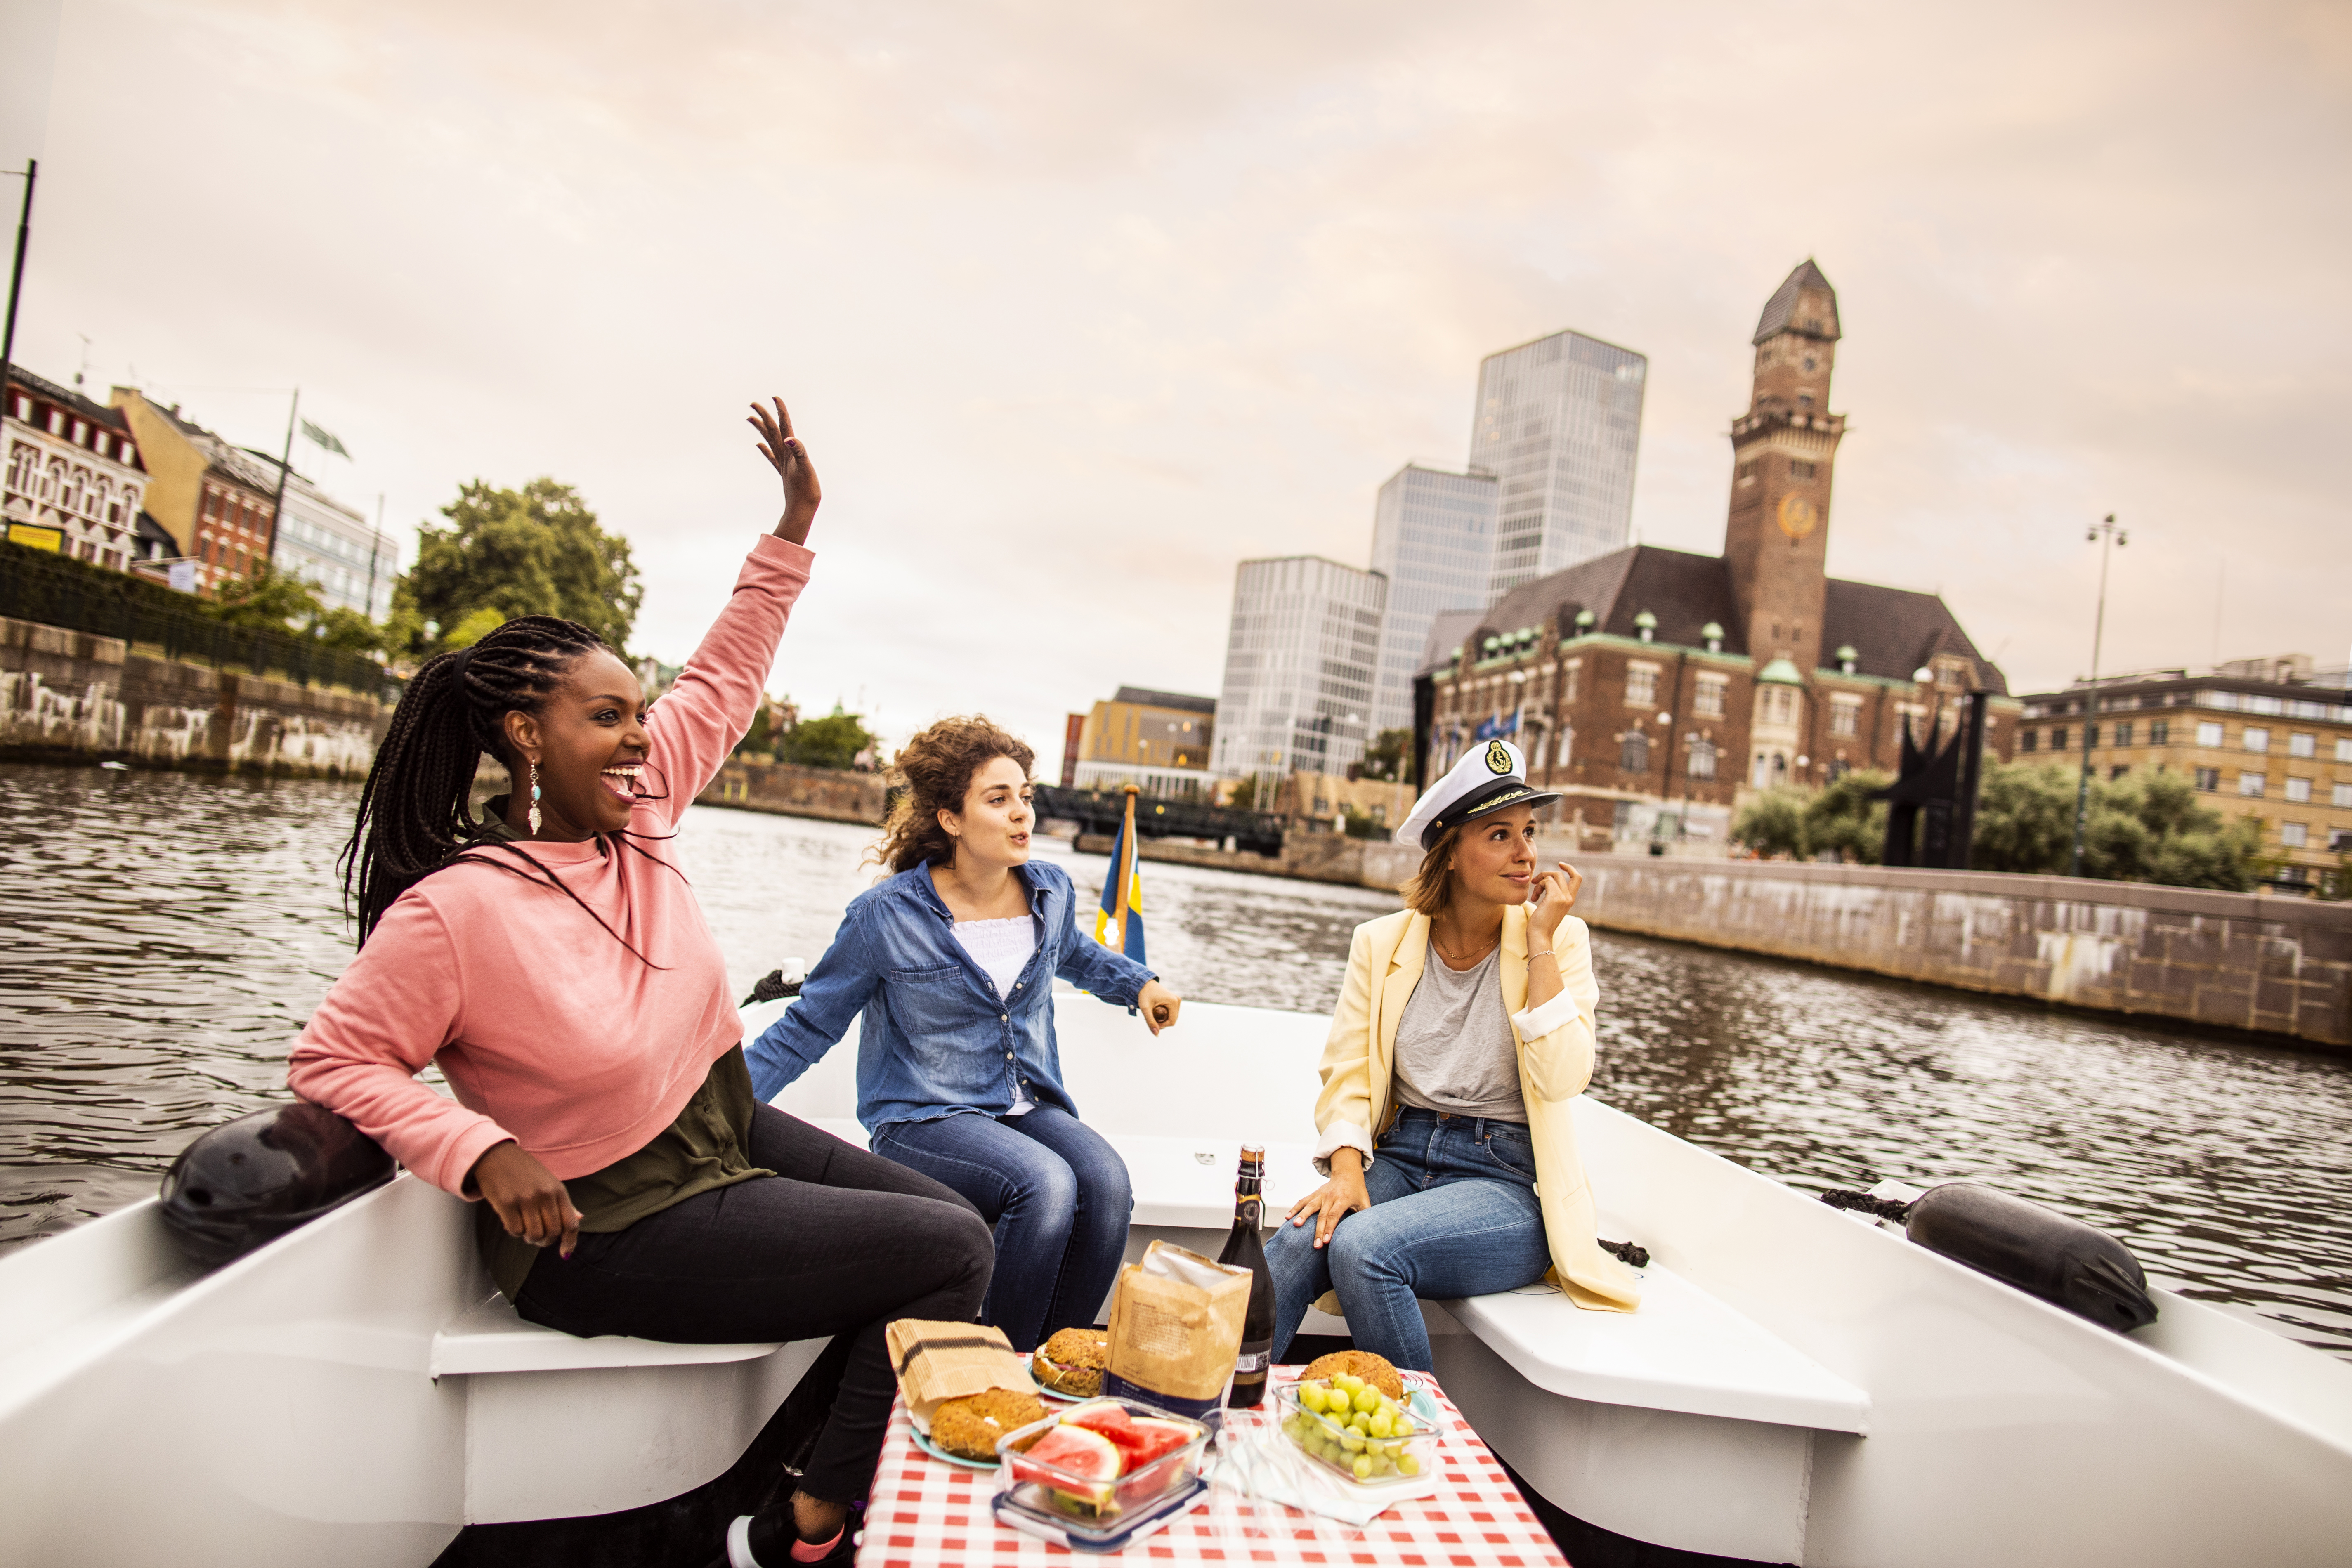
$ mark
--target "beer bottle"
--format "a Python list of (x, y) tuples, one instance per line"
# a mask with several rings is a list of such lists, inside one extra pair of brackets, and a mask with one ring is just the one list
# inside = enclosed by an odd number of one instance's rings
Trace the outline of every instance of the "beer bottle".
[(1267, 1384), (1276, 1314), (1274, 1288), (1261, 1237), (1265, 1152), (1263, 1145), (1244, 1144), (1241, 1152), (1234, 1225), (1218, 1259), (1223, 1265), (1250, 1268), (1253, 1279), (1228, 1405), (1239, 1408), (1255, 1408), (1263, 1403)]

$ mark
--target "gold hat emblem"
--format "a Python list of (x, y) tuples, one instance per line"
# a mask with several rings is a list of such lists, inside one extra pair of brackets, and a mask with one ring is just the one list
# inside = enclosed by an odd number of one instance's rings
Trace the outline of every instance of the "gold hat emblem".
[(1497, 740), (1491, 742), (1485, 758), (1486, 764), (1491, 772), (1498, 775), (1507, 775), (1513, 772), (1512, 760), (1504, 743)]

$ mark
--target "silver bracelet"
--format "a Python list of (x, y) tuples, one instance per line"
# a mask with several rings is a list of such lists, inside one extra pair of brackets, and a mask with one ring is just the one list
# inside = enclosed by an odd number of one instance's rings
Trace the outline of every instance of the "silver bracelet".
[(1529, 962), (1541, 957), (1555, 957), (1556, 955), (1553, 950), (1544, 950), (1530, 952), (1527, 955)]

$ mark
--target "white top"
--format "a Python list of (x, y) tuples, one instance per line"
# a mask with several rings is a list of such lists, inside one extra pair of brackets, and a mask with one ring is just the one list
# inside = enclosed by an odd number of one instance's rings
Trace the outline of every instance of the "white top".
[[(1025, 915), (1003, 919), (955, 922), (950, 929), (977, 965), (988, 975), (1001, 999), (1007, 998), (1037, 945), (1033, 918)], [(1017, 1117), (1034, 1108), (1016, 1082), (1013, 1101), (1006, 1114)]]

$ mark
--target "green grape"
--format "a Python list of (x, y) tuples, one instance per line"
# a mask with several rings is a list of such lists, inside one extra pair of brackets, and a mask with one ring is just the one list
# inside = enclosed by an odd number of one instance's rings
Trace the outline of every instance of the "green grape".
[(1373, 1461), (1369, 1455), (1362, 1455), (1355, 1458), (1351, 1467), (1352, 1472), (1359, 1480), (1368, 1479), (1373, 1471)]
[(1351, 1394), (1361, 1390), (1365, 1386), (1362, 1379), (1352, 1374), (1341, 1373), (1332, 1380), (1335, 1385)]
[(1370, 1435), (1375, 1437), (1385, 1438), (1391, 1436), (1393, 1425), (1391, 1417), (1386, 1410), (1372, 1413), (1369, 1420), (1367, 1429)]
[(1353, 1394), (1352, 1405), (1354, 1409), (1360, 1412), (1368, 1412), (1377, 1407), (1381, 1396), (1377, 1390), (1360, 1386)]
[(1396, 1466), (1400, 1473), (1408, 1477), (1417, 1475), (1421, 1468), (1420, 1461), (1412, 1454), (1406, 1454), (1397, 1458)]
[(1394, 1435), (1402, 1436), (1412, 1436), (1417, 1428), (1410, 1415), (1400, 1410), (1391, 1416), (1391, 1428)]

